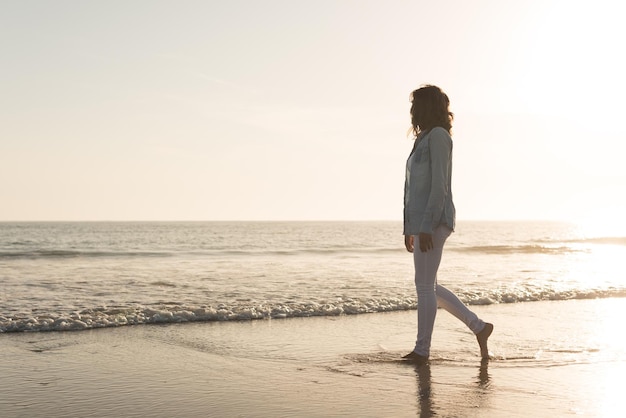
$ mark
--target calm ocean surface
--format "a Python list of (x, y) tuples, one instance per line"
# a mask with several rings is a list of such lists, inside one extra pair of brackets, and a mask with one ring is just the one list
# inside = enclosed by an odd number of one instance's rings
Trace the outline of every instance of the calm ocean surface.
[[(400, 222), (144, 222), (8, 223), (0, 223), (0, 332), (73, 330), (134, 324), (237, 320), (353, 314), (413, 309), (416, 305), (411, 255), (405, 251)], [(493, 304), (626, 296), (626, 236), (589, 236), (572, 224), (543, 222), (459, 222), (457, 230), (448, 241), (439, 275), (439, 282), (454, 290), (468, 304)]]

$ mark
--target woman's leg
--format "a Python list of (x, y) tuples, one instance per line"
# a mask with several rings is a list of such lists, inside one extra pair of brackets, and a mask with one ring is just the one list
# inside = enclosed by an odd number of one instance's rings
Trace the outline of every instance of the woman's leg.
[[(445, 287), (437, 284), (437, 272), (441, 261), (444, 243), (452, 232), (447, 226), (441, 225), (435, 229), (433, 236), (434, 248), (424, 254), (416, 247), (414, 251), (415, 281), (418, 298), (418, 332), (416, 344), (413, 353), (423, 358), (427, 358), (429, 354), (434, 323), (438, 306), (442, 307), (463, 322), (477, 337), (483, 359), (489, 357), (487, 341), (493, 330), (493, 324), (483, 322), (476, 314), (469, 310), (465, 304), (459, 300), (457, 296)], [(419, 242), (418, 237), (415, 237), (415, 243)]]
[(453, 292), (442, 286), (437, 284), (436, 287), (436, 293), (438, 306), (449, 312), (464, 323), (474, 334), (478, 334), (485, 327), (485, 323), (462, 302), (458, 298)]
[(433, 248), (426, 252), (421, 252), (418, 245), (419, 241), (417, 235), (415, 238), (416, 245), (413, 253), (414, 257), (415, 273), (415, 282), (418, 299), (417, 316), (418, 328), (416, 345), (413, 352), (420, 356), (427, 357), (429, 356), (432, 335), (437, 309), (437, 302), (436, 283), (437, 271), (441, 260), (444, 244), (451, 232), (448, 227), (441, 225), (433, 231)]
[(493, 324), (485, 323), (462, 302), (461, 302), (456, 295), (446, 288), (440, 285), (436, 285), (436, 293), (438, 305), (449, 312), (464, 323), (476, 336), (479, 345), (482, 359), (487, 359), (490, 357), (488, 347), (488, 339), (493, 331)]

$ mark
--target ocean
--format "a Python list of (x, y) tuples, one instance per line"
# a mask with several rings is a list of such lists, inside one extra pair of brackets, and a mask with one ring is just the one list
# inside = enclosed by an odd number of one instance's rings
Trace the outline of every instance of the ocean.
[[(248, 321), (257, 319), (351, 315), (416, 309), (412, 256), (405, 251), (400, 222), (338, 222), (0, 222), (0, 332), (77, 330), (157, 323), (176, 323), (218, 321)], [(470, 305), (487, 305), (620, 297), (626, 296), (626, 236), (590, 235), (574, 224), (551, 222), (479, 222), (461, 221), (446, 245), (438, 280)]]

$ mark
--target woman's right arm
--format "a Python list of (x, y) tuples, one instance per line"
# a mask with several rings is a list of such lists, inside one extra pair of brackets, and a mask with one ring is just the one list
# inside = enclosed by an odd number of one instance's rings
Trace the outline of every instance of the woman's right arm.
[(405, 235), (405, 246), (408, 252), (412, 253), (414, 250), (414, 237), (411, 235)]

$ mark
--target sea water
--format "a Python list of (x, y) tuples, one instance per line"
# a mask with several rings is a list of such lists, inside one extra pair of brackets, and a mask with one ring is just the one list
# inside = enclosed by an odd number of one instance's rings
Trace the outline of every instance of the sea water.
[[(73, 330), (143, 324), (345, 315), (416, 309), (412, 256), (404, 248), (400, 222), (62, 222), (0, 223), (0, 332)], [(471, 306), (538, 301), (617, 297), (626, 296), (626, 236), (589, 235), (574, 224), (549, 222), (467, 222), (460, 222), (446, 245), (438, 280)]]

